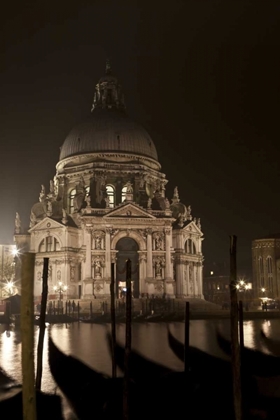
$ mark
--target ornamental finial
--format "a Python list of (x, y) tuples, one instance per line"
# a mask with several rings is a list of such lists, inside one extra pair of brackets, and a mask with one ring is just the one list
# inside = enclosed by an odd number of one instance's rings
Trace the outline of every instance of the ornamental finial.
[(112, 72), (110, 59), (108, 59), (106, 60), (106, 64), (105, 73), (107, 74), (111, 74)]

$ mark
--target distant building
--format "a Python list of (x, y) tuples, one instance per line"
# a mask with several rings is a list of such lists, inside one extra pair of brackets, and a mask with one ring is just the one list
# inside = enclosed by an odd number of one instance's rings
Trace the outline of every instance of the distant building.
[[(203, 288), (205, 299), (214, 303), (222, 305), (230, 302), (230, 264), (225, 262), (221, 263), (217, 263), (209, 263), (204, 266), (203, 284)], [(245, 273), (237, 272), (236, 285), (237, 292), (237, 296), (238, 300), (242, 300), (244, 304), (253, 304), (253, 293), (251, 280), (249, 278)]]
[(205, 264), (203, 271), (203, 290), (205, 299), (211, 302), (218, 304), (222, 304), (225, 302), (229, 301), (229, 284), (230, 280), (229, 275), (229, 266), (225, 263), (216, 263), (214, 262)]
[(107, 62), (106, 73), (96, 85), (92, 107), (92, 111), (82, 123), (72, 129), (62, 145), (55, 175), (47, 190), (42, 184), (38, 202), (33, 205), (30, 216), (30, 229), (23, 233), (19, 214), (15, 220), (15, 242), (18, 248), (35, 253), (34, 292), (36, 297), (41, 297), (42, 283), (43, 257), (49, 257), (49, 290), (63, 292), (67, 297), (81, 299), (103, 298), (110, 297), (111, 263), (115, 263), (116, 294), (125, 293), (125, 264), (128, 257), (132, 263), (131, 273), (134, 299), (145, 295), (185, 298), (190, 297), (203, 298), (202, 283), (202, 246), (203, 236), (200, 219), (192, 216), (191, 207), (183, 204), (180, 200), (177, 186), (172, 198), (165, 195), (167, 180), (161, 169), (154, 143), (145, 129), (127, 116), (121, 86)]
[(0, 245), (0, 299), (11, 295), (18, 292), (15, 282), (15, 265), (14, 261), (15, 253), (16, 248), (15, 245)]
[(280, 298), (280, 234), (274, 234), (258, 239), (252, 240), (252, 257), (253, 287), (255, 298), (259, 297)]

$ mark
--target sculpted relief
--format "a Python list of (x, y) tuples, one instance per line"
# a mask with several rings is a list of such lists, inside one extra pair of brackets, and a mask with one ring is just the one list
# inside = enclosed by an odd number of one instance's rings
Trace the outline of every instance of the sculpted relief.
[(105, 249), (105, 233), (102, 231), (94, 231), (93, 234), (93, 248), (97, 250), (101, 250)]
[(94, 271), (94, 278), (96, 279), (100, 279), (104, 276), (102, 274), (103, 268), (105, 265), (105, 261), (104, 257), (98, 256), (94, 256), (92, 259), (92, 264)]
[(154, 244), (153, 249), (156, 250), (164, 250), (164, 237), (163, 233), (159, 232), (155, 232), (153, 235), (153, 240)]

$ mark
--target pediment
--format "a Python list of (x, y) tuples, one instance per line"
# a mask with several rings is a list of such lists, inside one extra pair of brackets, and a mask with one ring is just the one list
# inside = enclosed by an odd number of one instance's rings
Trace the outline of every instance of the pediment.
[(114, 209), (105, 216), (107, 218), (128, 218), (126, 217), (133, 218), (141, 218), (152, 219), (156, 219), (156, 217), (152, 215), (139, 206), (131, 203), (126, 203), (128, 204), (123, 204), (119, 207), (115, 209)]
[(195, 233), (201, 235), (202, 235), (202, 232), (198, 227), (194, 221), (193, 221), (189, 223), (182, 229), (183, 232), (190, 233)]
[(65, 227), (63, 224), (48, 217), (46, 217), (35, 225), (35, 226), (30, 229), (29, 228), (29, 233), (31, 233), (35, 231), (48, 230), (52, 229)]

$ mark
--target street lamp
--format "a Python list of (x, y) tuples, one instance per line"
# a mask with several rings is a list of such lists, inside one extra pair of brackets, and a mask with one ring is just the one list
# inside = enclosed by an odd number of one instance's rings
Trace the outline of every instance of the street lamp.
[(14, 257), (15, 257), (19, 255), (19, 251), (16, 246), (14, 246), (11, 252)]
[(9, 296), (12, 296), (13, 295), (13, 291), (14, 285), (13, 281), (8, 281), (5, 286), (8, 292)]
[(62, 285), (64, 284), (60, 281), (58, 284), (58, 286), (54, 286), (54, 291), (58, 293), (59, 293), (59, 300), (61, 301), (63, 298), (63, 293), (67, 291), (67, 285)]
[(247, 309), (248, 311), (248, 305), (247, 296), (246, 292), (250, 289), (251, 289), (251, 285), (247, 283), (242, 279), (241, 280), (240, 279), (236, 285), (236, 287), (237, 291), (242, 292), (244, 292), (244, 296), (245, 306)]

